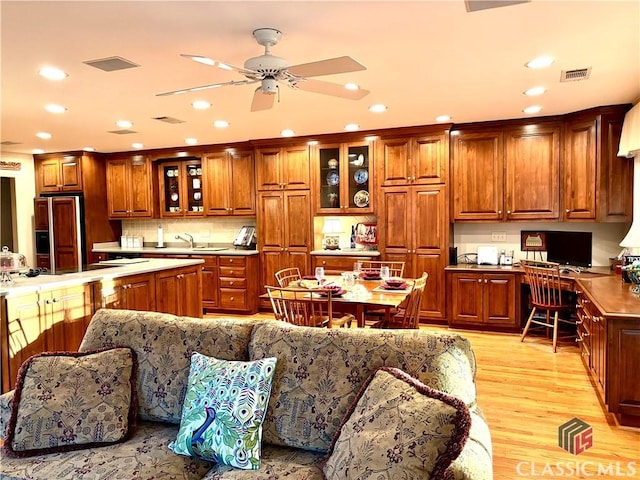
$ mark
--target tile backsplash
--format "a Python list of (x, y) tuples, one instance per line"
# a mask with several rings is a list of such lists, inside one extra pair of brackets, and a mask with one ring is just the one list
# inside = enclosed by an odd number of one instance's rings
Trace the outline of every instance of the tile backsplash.
[(249, 225), (256, 226), (256, 218), (209, 218), (202, 219), (155, 219), (151, 220), (147, 219), (127, 220), (122, 220), (122, 235), (143, 235), (145, 244), (156, 244), (158, 226), (163, 225), (164, 244), (178, 242), (174, 237), (178, 234), (188, 233), (193, 235), (195, 243), (231, 244), (242, 226)]

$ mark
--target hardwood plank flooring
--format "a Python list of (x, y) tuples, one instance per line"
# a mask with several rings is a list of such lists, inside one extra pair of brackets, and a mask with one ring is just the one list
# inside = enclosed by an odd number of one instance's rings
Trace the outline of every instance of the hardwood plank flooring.
[[(455, 330), (444, 327), (422, 325), (423, 329), (442, 332), (446, 331), (459, 333), (471, 340), (478, 366), (477, 379), (478, 401), (490, 427), (493, 445), (494, 480), (510, 480), (516, 478), (640, 478), (640, 429), (628, 429), (617, 426), (614, 419), (602, 408), (581, 359), (579, 349), (571, 342), (559, 343), (557, 354), (552, 352), (550, 340), (535, 336), (527, 337), (522, 344), (518, 335)], [(579, 455), (574, 455), (558, 447), (558, 426), (575, 417), (587, 423), (593, 428), (593, 446)], [(261, 313), (254, 317), (273, 318), (270, 314)]]

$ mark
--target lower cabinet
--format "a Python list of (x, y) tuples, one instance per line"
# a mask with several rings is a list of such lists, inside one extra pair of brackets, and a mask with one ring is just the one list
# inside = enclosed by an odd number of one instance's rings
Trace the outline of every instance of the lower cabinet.
[(520, 300), (520, 292), (517, 273), (480, 273), (466, 272), (447, 272), (448, 297), (449, 305), (449, 321), (451, 326), (462, 328), (468, 327), (485, 329), (489, 330), (516, 331), (520, 329), (520, 321), (518, 307)]
[(258, 308), (258, 290), (257, 279), (259, 278), (258, 267), (258, 256), (219, 256), (219, 309), (226, 311), (233, 311), (251, 313), (257, 312)]
[(90, 285), (78, 285), (58, 289), (7, 297), (4, 307), (7, 322), (3, 322), (2, 343), (2, 390), (6, 391), (14, 387), (17, 372), (24, 361), (32, 355), (46, 351), (77, 351), (93, 312), (92, 289)]
[(96, 284), (98, 291), (95, 298), (99, 301), (97, 307), (101, 308), (124, 309), (144, 311), (153, 311), (156, 306), (156, 297), (155, 274), (151, 273), (149, 274), (142, 274), (106, 280)]
[(183, 316), (202, 317), (202, 299), (201, 280), (202, 274), (200, 266), (195, 266), (159, 272), (156, 275), (155, 281), (156, 287), (156, 311)]

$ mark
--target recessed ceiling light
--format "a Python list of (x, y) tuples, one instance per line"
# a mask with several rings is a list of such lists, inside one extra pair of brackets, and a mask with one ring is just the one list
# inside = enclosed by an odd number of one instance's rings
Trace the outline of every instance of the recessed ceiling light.
[(345, 83), (345, 88), (349, 90), (359, 90), (359, 86), (355, 83), (350, 82), (346, 84)]
[(535, 106), (530, 106), (523, 109), (523, 112), (528, 114), (532, 114), (539, 113), (542, 109), (542, 107), (537, 105), (533, 105)]
[(369, 110), (372, 112), (376, 113), (380, 113), (386, 111), (387, 109), (386, 105), (382, 104), (375, 104), (371, 106), (370, 105)]
[(131, 121), (125, 120), (120, 120), (116, 122), (116, 125), (121, 128), (126, 128), (124, 129), (130, 128), (134, 125), (133, 124)]
[(534, 69), (538, 69), (545, 68), (549, 67), (554, 61), (553, 57), (547, 56), (542, 56), (535, 58), (527, 63), (526, 62), (526, 67)]
[(435, 120), (438, 122), (448, 122), (451, 120), (451, 116), (447, 115), (438, 115)]
[(44, 67), (39, 70), (39, 74), (43, 77), (49, 80), (61, 80), (67, 77), (68, 74), (61, 70), (57, 68), (53, 67)]
[(198, 143), (198, 140), (195, 138), (190, 137), (185, 139), (185, 143), (190, 145), (194, 145)]
[(141, 143), (132, 143), (132, 148), (136, 149), (140, 149), (144, 147), (145, 146)]
[(42, 154), (46, 152), (42, 149), (33, 149), (32, 152), (34, 154)]
[(85, 147), (81, 150), (89, 152), (94, 152), (95, 150), (95, 148), (91, 147)]
[(46, 111), (57, 114), (66, 112), (66, 108), (63, 106), (55, 104), (49, 104), (44, 107)]
[(208, 101), (202, 100), (197, 100), (193, 102), (192, 103), (193, 108), (202, 110), (207, 109), (211, 107), (211, 105)]
[(36, 133), (36, 136), (41, 139), (48, 139), (52, 138), (52, 134), (47, 132), (40, 132)]
[(537, 86), (529, 89), (524, 92), (525, 95), (530, 96), (536, 96), (544, 94), (546, 92), (546, 88), (541, 86)]
[(215, 120), (214, 122), (214, 126), (217, 128), (225, 128), (229, 126), (229, 122), (228, 122), (224, 120)]
[(285, 129), (281, 131), (281, 136), (286, 137), (292, 137), (296, 134), (295, 133), (293, 130), (289, 129)]
[(355, 123), (352, 123), (345, 125), (344, 130), (349, 131), (355, 131), (359, 130), (359, 125)]

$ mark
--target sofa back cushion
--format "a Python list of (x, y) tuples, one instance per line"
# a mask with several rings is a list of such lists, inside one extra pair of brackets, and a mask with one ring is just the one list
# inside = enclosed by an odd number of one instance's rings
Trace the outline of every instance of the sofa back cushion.
[(367, 378), (380, 366), (399, 368), (430, 387), (461, 399), (471, 408), (476, 402), (475, 375), (475, 359), (469, 340), (456, 334), (435, 334), (424, 330), (324, 329), (308, 327), (283, 327), (274, 323), (260, 323), (255, 326), (249, 347), (249, 355), (252, 360), (275, 356), (278, 360), (269, 405), (263, 426), (263, 442), (326, 452), (349, 406)]
[(226, 360), (248, 360), (248, 345), (254, 321), (241, 319), (200, 319), (153, 312), (101, 309), (94, 314), (79, 350), (84, 351), (113, 346), (124, 346), (132, 348), (137, 353), (138, 365), (137, 392), (139, 405), (138, 414), (142, 420), (161, 421), (179, 424), (189, 371), (191, 355), (195, 350), (204, 355)]

